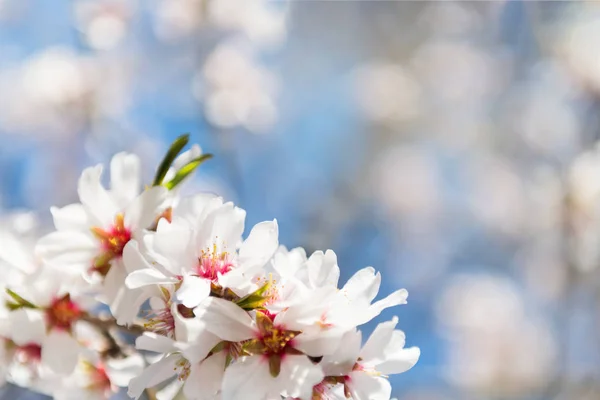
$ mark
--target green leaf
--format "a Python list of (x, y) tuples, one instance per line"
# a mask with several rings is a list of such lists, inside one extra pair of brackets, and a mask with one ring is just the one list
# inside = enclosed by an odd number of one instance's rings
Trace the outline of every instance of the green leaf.
[(168, 151), (161, 162), (158, 168), (153, 182), (153, 186), (157, 186), (161, 185), (167, 173), (173, 162), (179, 154), (184, 147), (188, 144), (189, 140), (189, 134), (184, 134), (175, 139), (171, 145)]
[(167, 189), (171, 190), (179, 184), (188, 176), (195, 171), (195, 169), (205, 161), (212, 158), (214, 156), (211, 154), (204, 154), (195, 158), (186, 164), (178, 171), (173, 179), (165, 184), (164, 185)]
[(8, 302), (7, 305), (12, 309), (25, 308), (29, 308), (36, 309), (37, 307), (32, 303), (26, 300), (10, 289), (6, 288), (6, 293), (16, 302), (14, 303)]
[(261, 287), (252, 293), (249, 294), (236, 301), (237, 305), (247, 311), (248, 311), (263, 307), (267, 300), (268, 300), (268, 296), (264, 296), (265, 292), (269, 290), (271, 286), (270, 280)]

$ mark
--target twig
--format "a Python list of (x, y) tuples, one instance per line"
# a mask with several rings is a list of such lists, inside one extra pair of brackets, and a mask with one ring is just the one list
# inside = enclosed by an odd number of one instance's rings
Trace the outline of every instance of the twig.
[(118, 325), (114, 318), (101, 318), (91, 315), (87, 315), (81, 318), (81, 319), (93, 325), (102, 330), (107, 331), (113, 329), (117, 329), (125, 333), (136, 335), (142, 335), (146, 330), (143, 326), (136, 324), (125, 326)]

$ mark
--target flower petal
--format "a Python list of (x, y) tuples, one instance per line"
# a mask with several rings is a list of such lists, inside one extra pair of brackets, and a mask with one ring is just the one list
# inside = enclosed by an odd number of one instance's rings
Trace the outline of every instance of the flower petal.
[(260, 267), (266, 264), (271, 258), (279, 246), (278, 239), (278, 229), (277, 220), (260, 222), (253, 227), (248, 237), (242, 245), (239, 251), (239, 261), (245, 268)]
[(327, 250), (325, 254), (321, 251), (317, 251), (311, 255), (306, 264), (309, 280), (313, 287), (319, 287), (327, 285), (333, 286), (337, 288), (340, 272), (337, 262), (337, 255), (331, 250)]
[(388, 380), (384, 378), (376, 376), (372, 376), (363, 372), (351, 372), (350, 378), (347, 382), (353, 400), (390, 399), (391, 393), (391, 386)]
[(128, 275), (125, 281), (126, 286), (131, 289), (135, 289), (150, 285), (163, 284), (167, 284), (176, 283), (178, 280), (174, 277), (167, 277), (162, 273), (156, 270), (152, 269), (143, 269), (141, 270), (134, 271)]
[(380, 273), (376, 273), (373, 267), (366, 267), (356, 272), (348, 281), (344, 286), (342, 290), (350, 300), (352, 302), (365, 303), (369, 304), (376, 296), (379, 290), (381, 279)]
[(175, 375), (176, 366), (177, 362), (181, 360), (181, 355), (172, 354), (161, 359), (153, 364), (149, 365), (141, 374), (130, 381), (127, 394), (132, 398), (137, 399), (142, 395), (145, 389), (155, 386)]
[(110, 380), (110, 382), (120, 387), (125, 387), (129, 384), (130, 380), (136, 377), (143, 371), (145, 364), (143, 357), (139, 354), (134, 354), (123, 359), (109, 358), (106, 362), (106, 373)]
[(186, 381), (183, 390), (186, 398), (198, 400), (213, 400), (220, 391), (225, 370), (226, 353), (222, 351), (212, 355), (201, 363), (194, 363), (191, 368), (190, 375)]
[(237, 342), (254, 337), (257, 331), (252, 320), (247, 312), (232, 302), (214, 297), (210, 297), (203, 302), (201, 306), (195, 309), (196, 316), (200, 317), (206, 324), (208, 330), (219, 337), (228, 341)]
[(186, 307), (193, 308), (197, 306), (210, 295), (211, 285), (210, 281), (196, 276), (188, 275), (183, 278), (182, 285), (176, 293), (176, 299)]
[(57, 230), (79, 230), (86, 229), (94, 224), (90, 220), (89, 215), (84, 206), (79, 203), (74, 203), (61, 208), (55, 207), (51, 207), (50, 211), (53, 217), (54, 224)]
[(150, 227), (158, 217), (165, 207), (165, 202), (169, 191), (164, 187), (160, 186), (156, 186), (146, 190), (132, 201), (126, 209), (124, 213), (125, 225), (131, 229), (145, 229)]
[(89, 213), (94, 216), (101, 227), (107, 227), (111, 225), (117, 212), (119, 211), (109, 194), (101, 184), (102, 165), (96, 165), (98, 166), (86, 168), (83, 172), (79, 180), (78, 187), (78, 192), (81, 202), (86, 208)]
[(44, 315), (40, 310), (22, 308), (17, 310), (10, 312), (8, 316), (12, 333), (13, 334), (12, 339), (17, 345), (26, 345), (32, 343), (40, 344), (45, 336), (46, 326)]
[(410, 348), (402, 349), (394, 351), (386, 356), (387, 360), (376, 367), (378, 371), (384, 374), (397, 374), (402, 373), (412, 368), (418, 361), (420, 357), (420, 349), (416, 347), (412, 347)]
[(98, 244), (91, 235), (76, 231), (55, 231), (43, 237), (38, 241), (34, 252), (41, 258), (53, 264), (65, 264), (69, 265), (82, 264), (86, 266), (90, 265), (93, 259), (98, 253), (100, 249)]
[(159, 353), (168, 353), (177, 350), (174, 344), (174, 340), (164, 336), (151, 332), (146, 332), (142, 335), (137, 338), (135, 343), (138, 350), (142, 350), (151, 351)]
[(140, 160), (138, 155), (122, 152), (114, 155), (110, 164), (111, 186), (111, 191), (113, 196), (120, 205), (124, 206), (130, 202), (140, 193), (141, 187), (141, 175)]
[(44, 340), (42, 346), (41, 357), (42, 363), (54, 372), (65, 375), (70, 374), (76, 367), (79, 355), (79, 344), (68, 332), (55, 329), (53, 329)]
[(321, 367), (312, 363), (306, 356), (301, 355), (299, 356), (287, 356), (282, 360), (280, 373), (277, 378), (279, 388), (279, 392), (283, 392), (288, 396), (295, 398), (310, 399), (312, 394), (313, 386), (321, 382), (324, 377)]
[(230, 400), (262, 400), (270, 398), (268, 394), (277, 393), (277, 387), (273, 387), (273, 379), (269, 372), (268, 361), (262, 357), (258, 356), (246, 357), (229, 366), (225, 371), (222, 387), (222, 398)]
[(363, 347), (360, 353), (360, 357), (367, 363), (376, 365), (383, 361), (386, 357), (386, 348), (392, 338), (393, 333), (398, 321), (397, 317), (395, 317), (390, 321), (378, 324)]

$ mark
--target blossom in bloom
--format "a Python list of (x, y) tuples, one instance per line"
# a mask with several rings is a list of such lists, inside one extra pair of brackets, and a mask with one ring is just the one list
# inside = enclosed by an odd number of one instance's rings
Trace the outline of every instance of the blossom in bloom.
[(134, 289), (150, 285), (163, 285), (174, 284), (178, 286), (175, 296), (186, 307), (193, 308), (210, 295), (211, 287), (226, 287), (235, 291), (244, 289), (248, 282), (247, 275), (252, 276), (270, 260), (278, 245), (277, 235), (278, 229), (276, 221), (259, 223), (254, 227), (245, 241), (241, 242), (241, 238), (244, 227), (245, 212), (215, 196), (202, 195), (182, 200), (180, 206), (173, 209), (172, 220), (161, 219), (155, 232), (146, 232), (143, 241), (151, 262), (144, 260), (136, 243), (131, 243), (125, 251), (139, 254), (126, 258), (137, 264), (131, 267), (137, 269), (126, 278), (127, 287)]
[(66, 268), (72, 267), (102, 278), (102, 292), (101, 297), (111, 308), (119, 323), (131, 322), (142, 302), (138, 299), (141, 293), (128, 290), (123, 284), (128, 271), (122, 261), (123, 249), (130, 240), (139, 236), (144, 229), (151, 226), (166, 207), (167, 189), (161, 186), (152, 187), (140, 193), (140, 164), (137, 156), (119, 152), (111, 161), (111, 190), (106, 190), (101, 183), (102, 165), (85, 169), (79, 181), (78, 191), (81, 203), (72, 204), (62, 208), (51, 208), (57, 231), (51, 233), (40, 240), (37, 246), (37, 252), (48, 263)]
[(240, 342), (243, 355), (225, 370), (222, 389), (222, 398), (239, 399), (243, 398), (260, 400), (267, 398), (275, 398), (284, 393), (289, 396), (305, 398), (309, 397), (313, 386), (322, 380), (323, 376), (321, 368), (310, 360), (296, 345), (297, 338), (303, 333), (291, 330), (285, 324), (285, 313), (274, 316), (262, 311), (255, 311), (252, 316), (237, 305), (227, 300), (212, 297), (206, 300), (206, 307), (198, 310), (198, 315), (206, 324), (207, 329), (222, 339), (229, 342)]
[(62, 278), (51, 266), (41, 270), (39, 274), (31, 277), (27, 284), (9, 291), (7, 296), (8, 316), (8, 322), (10, 327), (9, 338), (31, 358), (37, 359), (38, 352), (40, 362), (56, 373), (71, 373), (76, 365), (80, 350), (79, 344), (73, 333), (74, 328), (82, 319), (86, 315), (89, 302), (72, 284), (81, 282)]
[(389, 399), (391, 394), (391, 385), (387, 379), (388, 375), (402, 373), (412, 368), (417, 362), (420, 356), (420, 351), (417, 347), (405, 348), (405, 334), (399, 330), (395, 330), (398, 321), (396, 316), (390, 321), (379, 324), (361, 349), (361, 332), (356, 330), (348, 332), (341, 341), (337, 351), (333, 354), (324, 357), (321, 363), (327, 377), (315, 388), (313, 399), (328, 399), (327, 394), (333, 387), (339, 389), (339, 385), (343, 386), (346, 397), (356, 400)]
[(122, 358), (112, 358), (105, 361), (100, 358), (97, 353), (89, 351), (85, 351), (80, 357), (77, 365), (73, 373), (61, 381), (60, 385), (56, 385), (53, 394), (54, 399), (59, 400), (104, 400), (109, 398), (119, 391), (119, 388), (127, 386), (131, 379), (139, 375), (143, 369), (144, 363), (143, 359), (140, 354), (135, 354)]
[[(146, 390), (161, 385), (155, 396), (161, 400), (171, 400), (181, 395), (188, 400), (323, 400), (340, 399), (370, 400), (389, 399), (392, 390), (385, 374), (405, 372), (417, 362), (420, 354), (417, 348), (404, 349), (404, 333), (395, 329), (397, 318), (378, 326), (362, 348), (359, 327), (379, 315), (384, 309), (406, 303), (408, 292), (402, 288), (377, 301), (382, 276), (371, 267), (361, 269), (339, 288), (338, 258), (332, 250), (316, 251), (308, 256), (303, 248), (289, 249), (279, 245), (277, 220), (256, 224), (244, 239), (245, 211), (211, 193), (180, 198), (179, 185), (207, 158), (197, 146), (178, 156), (189, 140), (186, 134), (175, 141), (159, 166), (151, 187), (141, 190), (139, 158), (125, 153), (116, 154), (111, 163), (111, 187), (107, 190), (101, 183), (102, 165), (86, 169), (79, 180), (79, 203), (52, 209), (56, 230), (38, 241), (34, 251), (0, 230), (0, 239), (11, 248), (0, 248), (0, 266), (9, 271), (0, 278), (6, 302), (0, 304), (0, 372), (10, 381), (61, 400), (106, 400), (126, 386), (128, 395), (137, 400)], [(129, 336), (121, 336), (121, 331), (136, 337), (134, 348)]]

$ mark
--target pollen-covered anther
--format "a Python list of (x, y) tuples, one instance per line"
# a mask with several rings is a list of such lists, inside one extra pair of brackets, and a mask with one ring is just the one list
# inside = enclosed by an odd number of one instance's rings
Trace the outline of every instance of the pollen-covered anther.
[(196, 270), (196, 275), (203, 278), (216, 282), (219, 275), (223, 275), (230, 271), (233, 265), (228, 252), (224, 251), (219, 251), (216, 243), (210, 248), (201, 250), (201, 252)]
[(163, 336), (172, 337), (174, 336), (175, 325), (175, 321), (170, 309), (171, 308), (166, 307), (166, 308), (158, 310), (151, 312), (152, 317), (148, 321), (144, 323), (144, 328), (149, 331), (156, 333)]
[(189, 376), (191, 371), (191, 366), (190, 362), (186, 359), (182, 358), (181, 360), (176, 363), (175, 369), (177, 372), (178, 379), (181, 381), (185, 381)]
[(70, 331), (73, 324), (83, 316), (83, 312), (75, 302), (71, 301), (69, 293), (64, 296), (56, 299), (55, 299), (46, 310), (46, 316), (49, 328), (55, 328)]

